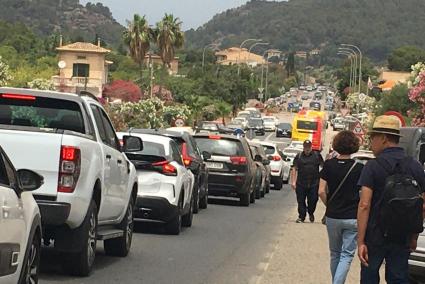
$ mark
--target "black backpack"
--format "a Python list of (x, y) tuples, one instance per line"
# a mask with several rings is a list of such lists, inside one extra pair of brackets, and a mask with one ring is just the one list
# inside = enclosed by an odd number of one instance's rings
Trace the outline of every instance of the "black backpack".
[(384, 236), (388, 238), (406, 236), (423, 232), (423, 205), (424, 201), (422, 197), (422, 190), (420, 186), (413, 176), (405, 170), (409, 164), (413, 162), (413, 158), (409, 157), (405, 157), (392, 169), (389, 168), (387, 161), (381, 158), (376, 160), (384, 169), (389, 175), (385, 181), (385, 185), (380, 204), (379, 219), (379, 224)]

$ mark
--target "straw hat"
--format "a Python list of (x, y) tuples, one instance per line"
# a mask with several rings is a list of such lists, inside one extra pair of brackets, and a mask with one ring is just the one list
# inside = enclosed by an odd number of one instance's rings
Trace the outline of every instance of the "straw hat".
[(381, 115), (383, 116), (378, 116), (375, 120), (373, 125), (372, 130), (369, 131), (370, 134), (376, 133), (392, 135), (401, 137), (400, 132), (401, 123), (399, 119), (397, 117), (389, 115)]

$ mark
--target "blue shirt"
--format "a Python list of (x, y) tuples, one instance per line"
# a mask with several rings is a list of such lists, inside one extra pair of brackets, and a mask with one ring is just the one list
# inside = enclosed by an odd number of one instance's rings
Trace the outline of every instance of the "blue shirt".
[[(378, 215), (379, 205), (385, 185), (385, 181), (389, 174), (375, 159), (368, 161), (363, 170), (358, 183), (359, 186), (365, 186), (373, 190), (373, 195), (371, 205), (371, 210), (369, 215), (368, 228), (366, 235), (366, 242), (380, 244), (384, 242), (383, 233), (376, 229)], [(402, 159), (406, 157), (405, 151), (399, 147), (390, 147), (382, 151), (377, 158), (385, 160), (386, 164), (386, 167), (393, 169)], [(416, 179), (423, 192), (425, 189), (425, 175), (423, 166), (416, 160), (409, 164), (405, 170)]]

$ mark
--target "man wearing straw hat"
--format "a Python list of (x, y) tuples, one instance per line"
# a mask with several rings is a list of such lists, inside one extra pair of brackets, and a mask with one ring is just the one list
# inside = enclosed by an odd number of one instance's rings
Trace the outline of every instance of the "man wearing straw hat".
[[(371, 131), (369, 131), (371, 149), (377, 158), (368, 162), (364, 168), (359, 181), (361, 188), (361, 197), (358, 210), (358, 254), (362, 265), (361, 270), (361, 283), (380, 283), (379, 269), (385, 259), (386, 279), (387, 283), (409, 283), (408, 276), (408, 259), (412, 250), (416, 249), (418, 235), (414, 233), (397, 231), (396, 234), (388, 234), (387, 229), (382, 229), (382, 214), (383, 204), (387, 206), (384, 200), (384, 190), (388, 190), (386, 179), (397, 174), (405, 174), (412, 178), (410, 182), (417, 190), (418, 205), (417, 218), (422, 223), (423, 217), (420, 207), (423, 201), (420, 197), (425, 188), (425, 176), (423, 168), (418, 161), (406, 157), (404, 150), (399, 146), (400, 134), (400, 120), (393, 116), (384, 115), (376, 118)], [(404, 183), (400, 189), (404, 192)]]

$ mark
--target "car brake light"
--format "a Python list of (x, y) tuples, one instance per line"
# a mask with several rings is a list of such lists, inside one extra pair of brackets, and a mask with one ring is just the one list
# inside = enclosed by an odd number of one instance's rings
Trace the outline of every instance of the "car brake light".
[(221, 136), (217, 135), (209, 135), (209, 139), (218, 140), (222, 139), (221, 138)]
[(192, 157), (188, 155), (187, 146), (186, 142), (185, 144), (184, 142), (182, 145), (182, 151), (183, 161), (185, 166), (188, 167), (190, 166), (193, 160), (193, 158)]
[(169, 161), (163, 161), (161, 162), (157, 162), (152, 164), (153, 167), (161, 173), (168, 176), (177, 176), (177, 169), (172, 165), (171, 165)]
[(70, 193), (74, 192), (80, 173), (81, 157), (80, 149), (75, 147), (69, 146), (62, 146), (61, 149), (60, 161), (59, 165), (58, 186), (57, 191), (64, 193)]
[(277, 155), (276, 155), (274, 156), (273, 157), (273, 161), (280, 161), (281, 159), (281, 157)]
[(230, 159), (232, 163), (232, 164), (239, 165), (243, 165), (247, 163), (247, 161), (246, 157), (240, 156), (232, 156), (234, 157), (230, 157)]
[(25, 100), (29, 100), (33, 101), (36, 100), (36, 97), (27, 95), (11, 94), (2, 94), (1, 97), (6, 99), (10, 99)]

